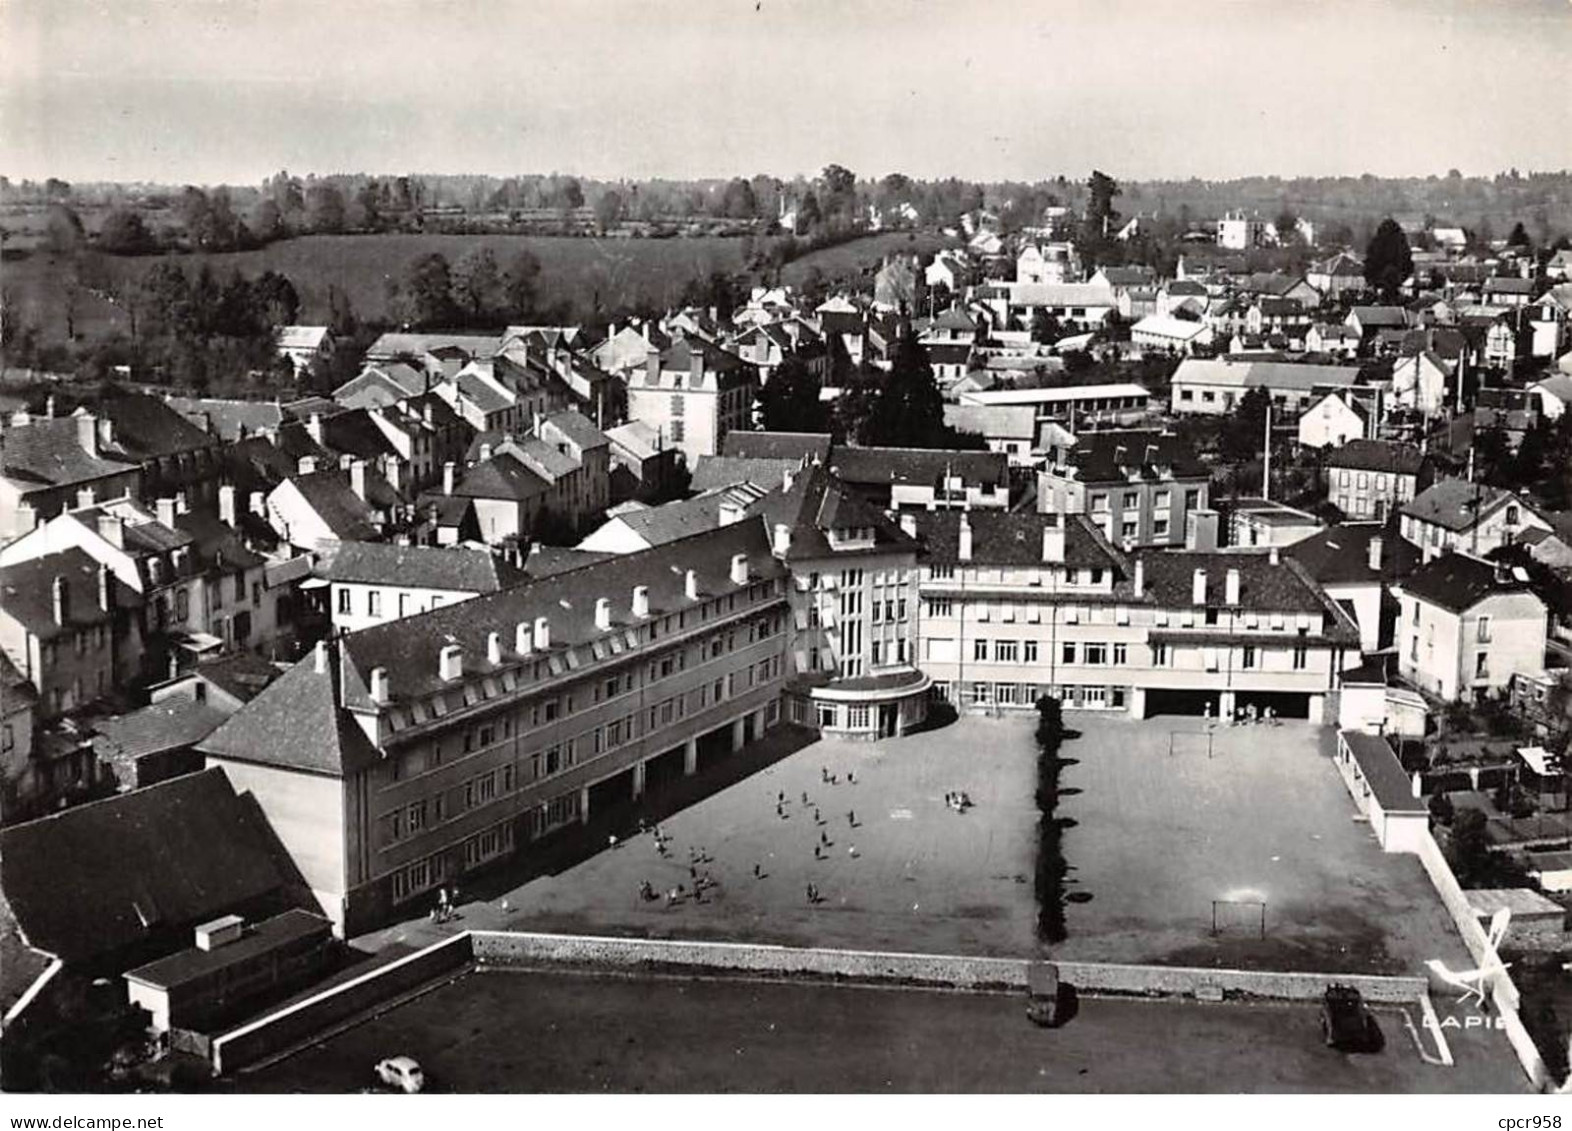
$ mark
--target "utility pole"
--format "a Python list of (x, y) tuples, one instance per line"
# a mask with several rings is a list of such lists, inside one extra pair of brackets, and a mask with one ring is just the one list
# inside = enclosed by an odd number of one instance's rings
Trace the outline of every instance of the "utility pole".
[(1262, 498), (1269, 501), (1270, 496), (1271, 448), (1271, 403), (1269, 395), (1266, 403), (1263, 458), (1263, 473)]

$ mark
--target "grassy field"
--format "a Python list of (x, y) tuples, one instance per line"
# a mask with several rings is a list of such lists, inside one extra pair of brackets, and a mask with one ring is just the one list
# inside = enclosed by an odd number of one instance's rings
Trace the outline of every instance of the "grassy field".
[[(347, 297), (361, 319), (378, 319), (386, 314), (386, 283), (419, 256), (436, 250), (453, 262), (479, 243), (491, 248), (504, 269), (520, 249), (529, 249), (541, 262), (539, 285), (543, 304), (568, 301), (576, 319), (589, 320), (593, 311), (647, 302), (663, 309), (676, 303), (688, 281), (717, 271), (733, 273), (742, 269), (745, 240), (711, 237), (646, 240), (526, 236), (390, 235), (312, 236), (283, 241), (255, 251), (176, 257), (193, 274), (204, 262), (222, 277), (236, 269), (252, 277), (270, 269), (285, 273), (302, 297), (301, 320), (314, 323), (328, 318), (330, 287)], [(41, 329), (45, 341), (65, 340), (68, 264), (45, 253), (35, 252), (0, 264), (0, 281), (10, 316)], [(113, 332), (129, 332), (129, 317), (110, 296), (124, 291), (123, 283), (146, 272), (159, 257), (124, 258), (97, 255), (89, 275), (103, 276), (96, 289), (79, 289), (74, 298), (77, 337), (91, 341)], [(938, 236), (894, 233), (871, 236), (807, 255), (785, 267), (782, 281), (799, 284), (815, 266), (828, 278), (857, 272), (894, 250), (930, 251), (942, 242)]]

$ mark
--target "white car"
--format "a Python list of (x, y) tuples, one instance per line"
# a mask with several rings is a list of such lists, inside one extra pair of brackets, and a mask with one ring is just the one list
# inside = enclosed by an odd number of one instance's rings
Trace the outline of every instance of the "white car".
[(416, 1060), (408, 1056), (398, 1056), (382, 1060), (375, 1066), (375, 1072), (378, 1079), (384, 1086), (408, 1094), (414, 1094), (422, 1091), (425, 1083), (422, 1069)]

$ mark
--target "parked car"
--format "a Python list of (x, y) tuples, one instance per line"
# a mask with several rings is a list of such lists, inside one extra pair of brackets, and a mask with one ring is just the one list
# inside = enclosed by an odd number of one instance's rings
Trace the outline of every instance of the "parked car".
[(425, 1085), (425, 1079), (419, 1063), (411, 1057), (402, 1055), (385, 1059), (377, 1063), (375, 1070), (379, 1082), (386, 1087), (408, 1094), (420, 1093)]
[(1381, 1046), (1380, 1030), (1374, 1017), (1364, 1003), (1361, 992), (1356, 987), (1335, 983), (1328, 986), (1323, 996), (1320, 1012), (1320, 1024), (1325, 1045), (1348, 1052), (1378, 1051)]
[(1032, 962), (1027, 971), (1028, 990), (1027, 1017), (1035, 1024), (1041, 1027), (1054, 1027), (1058, 1022), (1058, 1003), (1060, 988), (1057, 965), (1049, 962)]

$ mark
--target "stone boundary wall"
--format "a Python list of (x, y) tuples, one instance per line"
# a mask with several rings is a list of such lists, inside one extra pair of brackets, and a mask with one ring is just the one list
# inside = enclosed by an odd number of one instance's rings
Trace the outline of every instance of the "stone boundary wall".
[[(1488, 937), (1432, 834), (1427, 831), (1420, 841), (1417, 854), (1434, 888), (1453, 920), (1470, 954), (1480, 967), (1490, 959)], [(1504, 971), (1492, 978), (1490, 993), (1504, 1031), (1525, 1073), (1535, 1088), (1544, 1091), (1550, 1084), (1550, 1075), (1541, 1055), (1518, 1014), (1520, 995), (1508, 972)]]
[[(1025, 990), (1030, 960), (962, 956), (860, 951), (672, 940), (654, 940), (492, 931), (471, 931), (476, 964), (482, 969), (543, 965), (792, 976), (872, 984), (891, 982), (944, 988)], [(1371, 1002), (1412, 1004), (1429, 990), (1425, 978), (1233, 970), (1072, 962), (1058, 962), (1061, 979), (1083, 992), (1143, 996), (1212, 996), (1217, 994), (1300, 1001), (1318, 1000), (1330, 982), (1355, 985)]]
[(215, 1073), (233, 1072), (320, 1037), (330, 1029), (442, 976), (469, 968), (475, 958), (470, 936), (466, 931), (374, 969), (212, 1039), (211, 1058)]

